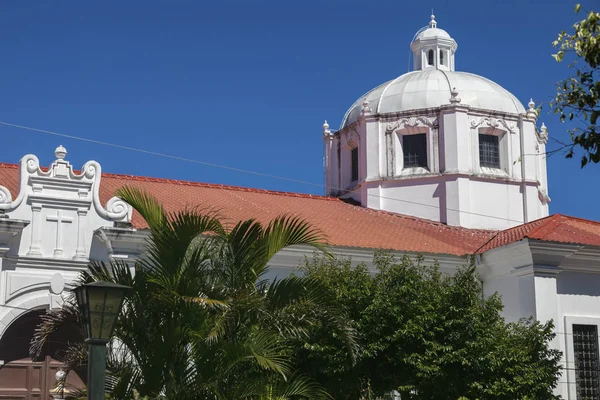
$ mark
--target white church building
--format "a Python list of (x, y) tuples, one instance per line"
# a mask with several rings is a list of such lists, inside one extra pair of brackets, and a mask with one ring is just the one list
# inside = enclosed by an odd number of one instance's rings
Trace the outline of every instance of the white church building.
[[(503, 298), (507, 321), (533, 316), (542, 321), (555, 320), (557, 336), (552, 345), (563, 351), (565, 369), (556, 392), (566, 399), (600, 399), (600, 360), (598, 343), (600, 320), (600, 223), (562, 215), (549, 215), (545, 149), (548, 133), (538, 120), (532, 100), (526, 107), (503, 87), (481, 76), (454, 70), (458, 44), (432, 17), (429, 25), (418, 32), (410, 45), (414, 57), (413, 71), (383, 83), (359, 98), (347, 112), (338, 131), (324, 123), (322, 134), (325, 150), (326, 194), (321, 196), (144, 177), (104, 173), (96, 160), (74, 168), (68, 161), (66, 148), (58, 146), (53, 164), (43, 167), (34, 154), (0, 164), (0, 398), (51, 400), (49, 392), (61, 363), (55, 360), (71, 332), (60, 332), (49, 344), (43, 361), (33, 362), (28, 355), (29, 340), (42, 312), (60, 306), (71, 281), (93, 260), (121, 259), (133, 263), (143, 252), (148, 226), (127, 204), (112, 195), (124, 185), (137, 186), (156, 196), (170, 212), (187, 206), (218, 207), (231, 222), (252, 217), (264, 222), (285, 213), (299, 215), (325, 234), (333, 252), (370, 265), (374, 251), (387, 250), (397, 254), (423, 255), (430, 262), (437, 260), (448, 272), (475, 256), (485, 294), (499, 292)], [(313, 251), (301, 247), (284, 250), (272, 260), (273, 274), (287, 274)], [(68, 377), (74, 385), (81, 381), (76, 375)]]

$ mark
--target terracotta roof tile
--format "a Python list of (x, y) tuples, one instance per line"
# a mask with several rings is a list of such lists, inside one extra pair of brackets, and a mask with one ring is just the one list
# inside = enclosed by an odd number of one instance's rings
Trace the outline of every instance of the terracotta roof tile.
[[(560, 215), (556, 215), (500, 232), (452, 227), (433, 221), (382, 211), (368, 209), (346, 203), (336, 198), (296, 193), (272, 191), (232, 186), (166, 179), (104, 173), (101, 180), (100, 197), (103, 205), (112, 197), (117, 189), (126, 185), (140, 187), (158, 198), (168, 211), (176, 211), (189, 207), (196, 207), (218, 211), (231, 225), (242, 219), (253, 218), (265, 223), (283, 214), (300, 216), (325, 234), (329, 244), (334, 246), (379, 249), (424, 253), (462, 255), (485, 251), (529, 237), (541, 240), (600, 245), (600, 223)], [(0, 163), (0, 185), (7, 187), (14, 197), (18, 193), (18, 165)], [(134, 212), (133, 223), (136, 228), (143, 229), (148, 227), (138, 214)]]
[(600, 222), (593, 221), (559, 214), (554, 215), (499, 232), (487, 243), (478, 250), (478, 253), (482, 253), (491, 249), (499, 247), (522, 240), (526, 238), (544, 241), (563, 243), (570, 243), (595, 246), (600, 246)]

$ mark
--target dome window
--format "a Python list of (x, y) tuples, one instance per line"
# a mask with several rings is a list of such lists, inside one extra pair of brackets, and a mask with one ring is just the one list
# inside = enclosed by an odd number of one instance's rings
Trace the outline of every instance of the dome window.
[(424, 133), (419, 134), (403, 135), (402, 137), (402, 141), (404, 164), (404, 168), (413, 168), (418, 167), (427, 168), (427, 153), (426, 149), (427, 145), (426, 134)]
[(483, 134), (479, 134), (479, 150), (480, 166), (488, 168), (501, 169), (500, 160), (499, 137), (495, 135)]
[(445, 52), (444, 50), (440, 50), (439, 52), (440, 64), (444, 66), (447, 66), (446, 58), (443, 56), (445, 56)]
[(428, 65), (433, 66), (434, 64), (434, 52), (431, 48), (428, 52)]
[(358, 154), (358, 148), (353, 148), (351, 151), (351, 182), (355, 182), (358, 181), (358, 163), (359, 159)]

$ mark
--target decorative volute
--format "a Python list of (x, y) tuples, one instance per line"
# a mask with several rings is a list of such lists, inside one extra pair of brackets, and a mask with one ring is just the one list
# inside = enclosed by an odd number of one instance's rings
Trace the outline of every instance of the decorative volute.
[(414, 62), (413, 63), (414, 70), (418, 70), (435, 69), (453, 71), (455, 70), (455, 52), (458, 46), (455, 40), (444, 30), (437, 27), (437, 22), (434, 15), (431, 15), (431, 19), (428, 26), (423, 28), (417, 32), (410, 46), (413, 53)]
[(94, 161), (88, 161), (82, 168), (79, 174), (66, 159), (67, 151), (63, 146), (58, 146), (55, 151), (55, 160), (47, 169), (41, 168), (38, 158), (34, 155), (26, 155), (20, 161), (19, 169), (20, 181), (17, 194), (14, 199), (8, 188), (0, 186), (0, 214), (4, 214), (4, 221), (18, 220), (27, 222), (22, 235), (18, 255), (37, 258), (53, 258), (83, 261), (89, 259), (90, 244), (89, 239), (95, 230), (104, 226), (114, 226), (115, 222), (131, 222), (132, 208), (118, 197), (112, 197), (104, 207), (100, 201), (101, 165)]

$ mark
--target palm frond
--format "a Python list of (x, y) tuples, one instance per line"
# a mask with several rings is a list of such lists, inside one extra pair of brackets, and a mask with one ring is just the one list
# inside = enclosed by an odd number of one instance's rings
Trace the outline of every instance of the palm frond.
[(314, 247), (329, 256), (330, 256), (325, 243), (326, 239), (323, 233), (316, 229), (312, 228), (310, 224), (301, 218), (287, 215), (283, 215), (271, 221), (265, 230), (263, 241), (268, 251), (266, 255), (267, 262), (277, 253), (284, 248), (296, 245), (306, 245)]
[(79, 309), (75, 301), (73, 296), (69, 296), (66, 300), (62, 308), (51, 310), (41, 316), (41, 322), (36, 328), (30, 343), (30, 355), (32, 359), (37, 360), (42, 351), (43, 348), (49, 339), (50, 335), (56, 332), (62, 327), (71, 324), (74, 326), (80, 326), (80, 316)]
[(131, 205), (142, 217), (147, 223), (151, 230), (161, 226), (166, 222), (166, 214), (164, 208), (156, 198), (140, 188), (133, 186), (126, 186), (119, 188), (116, 192), (116, 196)]
[(296, 400), (305, 399), (318, 400), (333, 399), (321, 385), (305, 375), (294, 373), (288, 380), (284, 380), (277, 376), (258, 377), (249, 384), (242, 388), (240, 392), (235, 395), (235, 399), (270, 400)]

